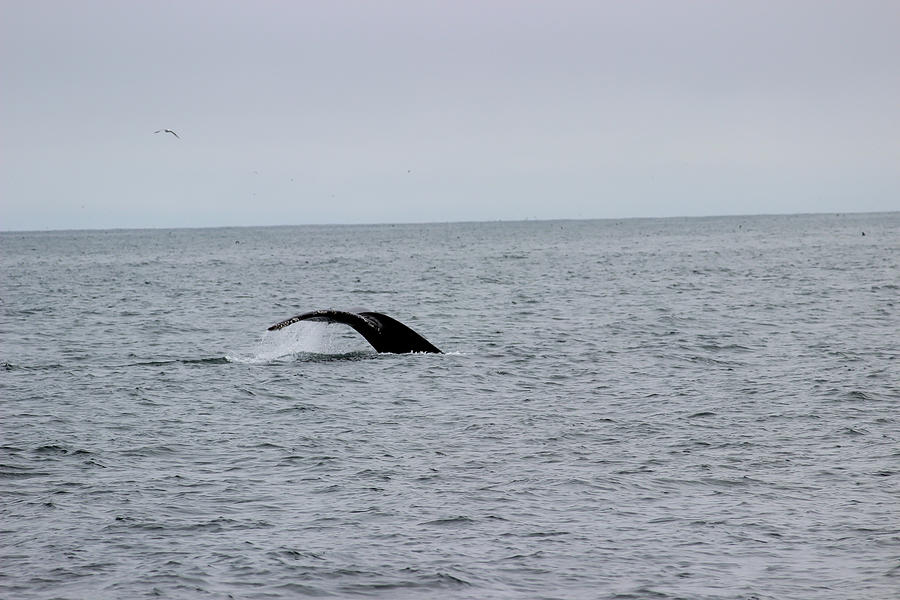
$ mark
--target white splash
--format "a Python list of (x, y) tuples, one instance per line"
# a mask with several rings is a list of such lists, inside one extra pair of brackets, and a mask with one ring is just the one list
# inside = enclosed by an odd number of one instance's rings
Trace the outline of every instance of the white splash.
[(225, 356), (228, 361), (249, 364), (263, 364), (300, 354), (316, 354), (331, 355), (373, 350), (368, 343), (351, 329), (347, 327), (315, 322), (301, 322), (280, 330), (264, 332), (253, 350), (248, 353), (242, 353)]

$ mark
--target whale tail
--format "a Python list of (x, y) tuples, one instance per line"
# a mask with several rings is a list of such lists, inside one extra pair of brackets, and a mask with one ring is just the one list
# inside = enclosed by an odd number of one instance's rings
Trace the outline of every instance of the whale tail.
[(380, 313), (367, 311), (357, 312), (330, 310), (313, 311), (300, 314), (270, 326), (269, 331), (278, 330), (301, 321), (315, 321), (348, 325), (362, 335), (378, 353), (407, 353), (411, 352), (440, 353), (443, 352), (411, 328), (389, 316)]

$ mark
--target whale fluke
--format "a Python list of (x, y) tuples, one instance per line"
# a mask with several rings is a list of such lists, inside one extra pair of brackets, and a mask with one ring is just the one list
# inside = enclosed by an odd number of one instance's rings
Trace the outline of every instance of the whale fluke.
[(442, 353), (441, 351), (416, 332), (404, 324), (386, 315), (375, 312), (352, 312), (327, 309), (308, 312), (297, 315), (268, 327), (269, 331), (278, 330), (301, 321), (316, 321), (349, 325), (366, 339), (378, 353), (407, 353), (411, 352)]

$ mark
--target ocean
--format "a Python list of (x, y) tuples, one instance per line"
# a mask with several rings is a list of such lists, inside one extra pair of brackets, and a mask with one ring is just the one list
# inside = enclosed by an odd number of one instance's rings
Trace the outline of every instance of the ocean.
[[(652, 219), (152, 230), (0, 232), (0, 597), (11, 599), (227, 598), (556, 599), (894, 599), (900, 586), (900, 213)], [(378, 354), (349, 327), (308, 321), (268, 333), (267, 326), (298, 313), (325, 308), (383, 311), (415, 329), (445, 354)]]

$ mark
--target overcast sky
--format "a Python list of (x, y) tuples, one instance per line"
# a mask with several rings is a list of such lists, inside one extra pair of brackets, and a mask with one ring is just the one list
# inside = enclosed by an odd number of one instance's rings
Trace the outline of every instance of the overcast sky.
[[(599, 1), (454, 0), (258, 1), (0, 0), (0, 226), (1, 230), (579, 218), (900, 210), (900, 0)], [(154, 130), (175, 130), (181, 139)]]

